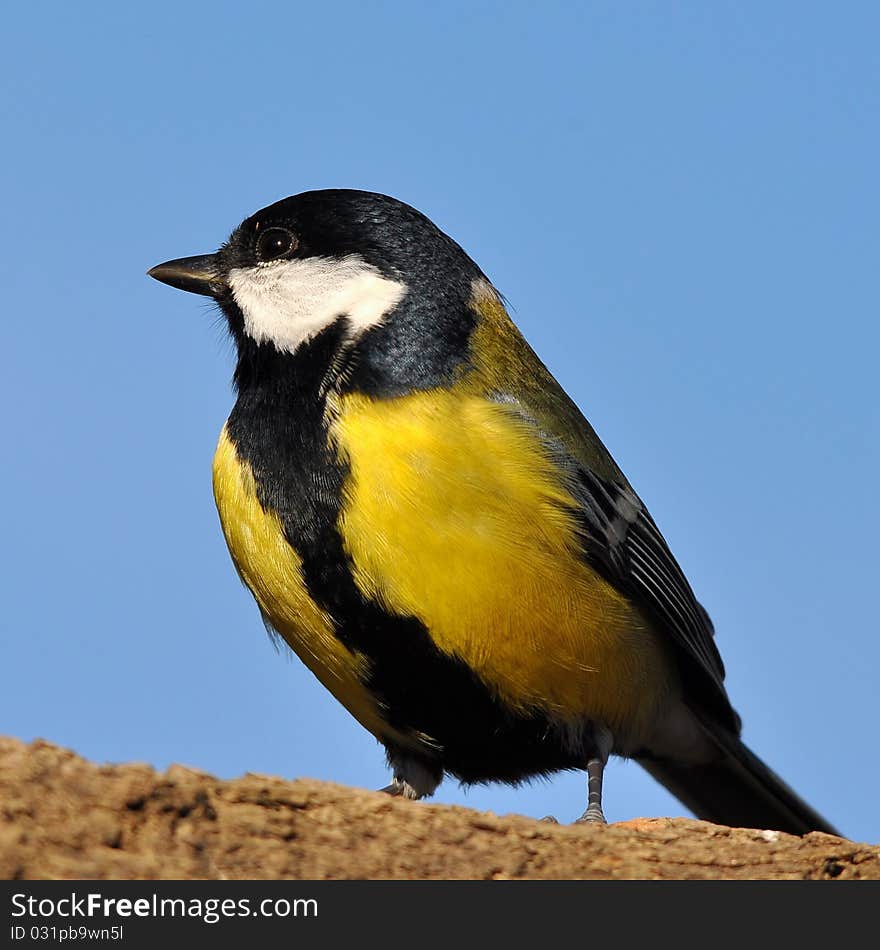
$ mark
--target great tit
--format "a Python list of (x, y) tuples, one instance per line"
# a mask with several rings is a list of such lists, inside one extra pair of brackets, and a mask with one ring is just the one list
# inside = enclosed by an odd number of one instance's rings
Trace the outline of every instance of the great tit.
[(216, 253), (168, 261), (148, 271), (157, 280), (217, 301), (236, 346), (235, 405), (221, 433), (213, 464), (214, 495), (230, 556), (272, 633), (290, 646), (317, 678), (385, 748), (394, 779), (385, 791), (414, 800), (432, 794), (446, 773), (465, 783), (516, 782), (570, 768), (587, 770), (588, 806), (581, 820), (602, 822), (602, 773), (610, 754), (634, 758), (699, 817), (716, 822), (794, 832), (835, 831), (741, 742), (740, 719), (729, 702), (712, 625), (648, 511), (592, 428), (512, 323), (499, 293), (461, 247), (413, 207), (379, 193), (334, 189), (307, 192), (278, 201), (247, 218)]

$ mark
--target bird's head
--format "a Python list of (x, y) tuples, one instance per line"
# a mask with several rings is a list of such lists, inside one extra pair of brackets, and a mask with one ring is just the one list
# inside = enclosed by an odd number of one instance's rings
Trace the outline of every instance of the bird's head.
[(308, 192), (281, 200), (246, 218), (217, 253), (168, 261), (149, 270), (150, 276), (179, 289), (215, 298), (226, 317), (241, 360), (252, 362), (262, 352), (275, 356), (321, 354), (326, 359), (338, 360), (342, 353), (367, 386), (391, 393), (447, 382), (467, 357), (468, 341), (478, 316), (472, 304), (476, 287), (489, 287), (485, 277), (464, 251), (420, 212), (396, 199), (370, 192), (335, 189)]

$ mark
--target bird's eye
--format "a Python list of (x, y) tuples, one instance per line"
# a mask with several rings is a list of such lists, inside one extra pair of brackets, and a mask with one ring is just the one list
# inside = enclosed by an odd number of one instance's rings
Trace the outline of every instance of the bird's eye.
[(265, 230), (258, 237), (256, 245), (256, 254), (258, 261), (263, 262), (273, 261), (286, 256), (296, 247), (296, 239), (291, 232), (283, 228), (272, 227)]

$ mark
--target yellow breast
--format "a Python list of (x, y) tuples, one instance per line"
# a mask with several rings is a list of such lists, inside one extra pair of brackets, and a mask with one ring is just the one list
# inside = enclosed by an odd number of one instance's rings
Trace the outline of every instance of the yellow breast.
[(575, 504), (533, 432), (510, 408), (460, 387), (380, 400), (354, 394), (339, 400), (333, 434), (340, 454), (350, 467), (340, 526), (360, 590), (392, 611), (421, 618), (437, 648), (464, 661), (514, 711), (536, 706), (565, 722), (593, 716), (624, 731), (651, 718), (663, 698), (656, 690), (676, 681), (666, 654), (642, 614), (585, 563), (574, 521)]

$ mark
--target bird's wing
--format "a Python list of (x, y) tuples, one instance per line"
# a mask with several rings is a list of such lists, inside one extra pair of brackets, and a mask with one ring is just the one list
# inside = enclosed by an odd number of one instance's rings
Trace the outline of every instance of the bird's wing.
[(682, 680), (689, 700), (738, 733), (740, 723), (724, 689), (724, 666), (714, 642), (714, 630), (709, 617), (698, 601), (650, 514), (584, 416), (520, 334), (494, 291), (485, 291), (475, 296), (475, 307), (481, 319), (472, 340), (471, 353), (474, 380), (484, 396), (508, 404), (541, 439), (565, 479), (579, 506), (584, 557), (608, 582), (634, 601), (668, 637), (682, 669)]
[[(615, 587), (634, 601), (671, 640), (680, 663), (687, 672), (684, 686), (691, 687), (718, 717), (736, 732), (739, 728), (738, 718), (731, 707), (723, 684), (725, 669), (714, 640), (714, 629), (707, 613), (697, 600), (689, 583), (644, 504), (617, 468), (601, 441), (584, 418), (580, 438), (590, 443), (577, 453), (582, 459), (606, 456), (602, 474), (576, 457), (556, 434), (547, 430), (548, 414), (543, 412), (539, 422), (513, 395), (504, 393), (501, 399), (514, 405), (519, 415), (534, 426), (558, 469), (564, 473), (566, 485), (577, 502), (584, 556), (593, 568)], [(571, 425), (565, 425), (566, 442), (571, 440)]]

